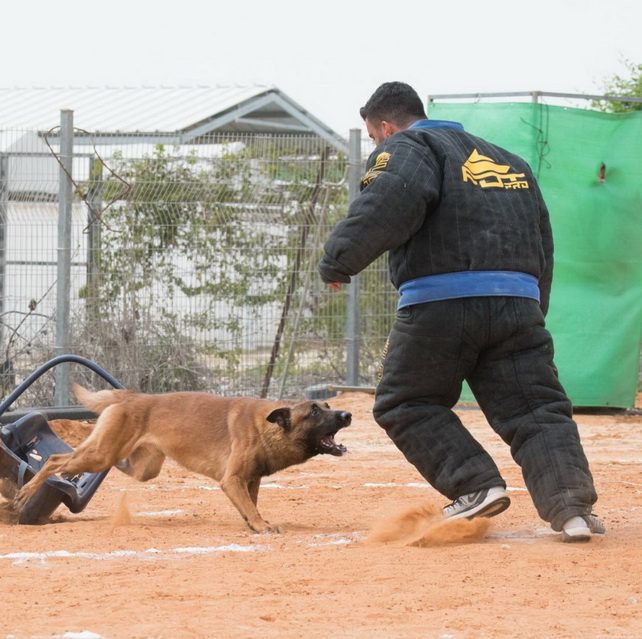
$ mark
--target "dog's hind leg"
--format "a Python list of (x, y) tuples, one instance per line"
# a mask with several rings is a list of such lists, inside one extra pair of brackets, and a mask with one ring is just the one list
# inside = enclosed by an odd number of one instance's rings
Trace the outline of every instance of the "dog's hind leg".
[(121, 460), (116, 464), (116, 468), (139, 481), (144, 482), (157, 477), (160, 472), (166, 456), (156, 447), (149, 445), (139, 445), (131, 453), (128, 458)]
[(52, 474), (64, 473), (69, 476), (73, 476), (82, 472), (97, 473), (106, 470), (112, 466), (115, 460), (101, 454), (94, 446), (84, 448), (80, 447), (76, 450), (69, 453), (51, 455), (35, 476), (19, 490), (14, 499), (14, 506), (19, 511), (26, 506), (40, 488)]
[(134, 443), (131, 439), (130, 430), (122, 427), (123, 420), (123, 412), (119, 405), (114, 405), (107, 408), (100, 416), (90, 436), (80, 444), (76, 450), (68, 453), (51, 455), (34, 477), (19, 490), (14, 499), (14, 505), (18, 510), (22, 510), (51, 475), (64, 472), (69, 477), (83, 472), (98, 473), (110, 468), (120, 459), (128, 456)]

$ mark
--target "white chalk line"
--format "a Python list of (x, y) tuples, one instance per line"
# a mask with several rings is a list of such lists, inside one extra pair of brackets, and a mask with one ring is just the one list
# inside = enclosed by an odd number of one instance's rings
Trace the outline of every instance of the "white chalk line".
[(142, 551), (119, 550), (102, 553), (86, 552), (72, 552), (64, 550), (55, 550), (43, 552), (19, 552), (0, 555), (0, 559), (12, 559), (14, 564), (19, 565), (34, 560), (44, 563), (49, 559), (67, 558), (74, 558), (98, 560), (129, 558), (155, 559), (160, 558), (167, 558), (172, 556), (199, 555), (220, 552), (253, 552), (267, 548), (261, 545), (249, 546), (242, 546), (238, 544), (204, 547), (179, 547), (163, 551), (153, 548)]
[[(516, 531), (500, 531), (494, 530), (487, 535), (487, 539), (494, 540), (502, 540), (506, 541), (530, 543), (537, 541), (543, 538), (554, 536), (560, 534), (547, 527), (539, 526), (534, 529), (527, 531), (522, 530)], [(505, 543), (504, 547), (510, 548)]]
[[(68, 631), (63, 634), (45, 635), (32, 635), (32, 639), (102, 639), (103, 635), (98, 634), (91, 631), (79, 631), (81, 632)], [(14, 639), (14, 635), (8, 634), (10, 635), (6, 635), (7, 639)]]
[[(145, 486), (135, 487), (119, 488), (120, 492), (139, 492), (159, 490), (173, 491), (177, 490), (194, 490), (217, 491), (223, 490), (217, 485), (176, 486), (160, 486), (156, 484), (151, 484)], [(311, 488), (307, 485), (291, 486), (284, 486), (278, 483), (271, 482), (262, 484), (261, 483), (261, 488), (271, 489), (294, 490), (308, 490)], [(333, 488), (341, 488), (341, 486), (330, 486)]]
[(386, 488), (391, 487), (403, 487), (426, 488), (431, 487), (426, 483), (413, 483), (399, 484), (394, 482), (380, 483), (368, 482), (363, 484), (364, 487)]
[(312, 535), (312, 541), (300, 540), (296, 542), (300, 544), (305, 544), (309, 547), (317, 547), (337, 545), (345, 545), (364, 540), (367, 536), (365, 532), (361, 531), (354, 531), (347, 536), (342, 533), (320, 533)]
[[(14, 552), (0, 555), (0, 560), (9, 560), (15, 565), (21, 565), (34, 561), (45, 564), (48, 560), (63, 559), (72, 559), (95, 560), (100, 561), (113, 559), (132, 558), (146, 560), (164, 559), (227, 552), (237, 552), (241, 553), (271, 551), (272, 547), (268, 544), (241, 545), (237, 544), (228, 544), (227, 545), (200, 547), (180, 547), (163, 550), (151, 548), (142, 551), (126, 550), (118, 550), (101, 553), (80, 551), (54, 550), (42, 552)], [(353, 543), (361, 538), (361, 533), (355, 532), (348, 536), (338, 533), (313, 535), (311, 539), (295, 541), (299, 544), (304, 544), (308, 547), (317, 548), (325, 546), (344, 545)]]
[[(394, 482), (386, 482), (382, 483), (370, 482), (366, 482), (362, 486), (374, 488), (389, 488), (404, 487), (424, 489), (432, 487), (426, 482), (413, 482), (402, 484)], [(311, 486), (305, 485), (286, 486), (277, 482), (261, 483), (261, 489), (294, 490), (309, 490)], [(121, 492), (132, 492), (152, 490), (175, 490), (175, 487), (162, 487), (155, 484), (145, 486), (130, 488), (121, 488)], [(217, 485), (199, 485), (195, 486), (181, 486), (180, 489), (190, 489), (210, 491), (219, 491), (222, 489)], [(525, 492), (527, 488), (519, 487), (507, 487), (506, 490), (518, 492), (521, 491)], [(341, 485), (332, 484), (325, 487), (333, 489), (340, 489), (345, 488)]]
[[(403, 484), (393, 482), (383, 483), (375, 483), (369, 482), (362, 485), (365, 487), (375, 487), (379, 488), (398, 487), (404, 487), (419, 488), (423, 489), (432, 487), (428, 483), (414, 482)], [(521, 491), (526, 492), (527, 489), (522, 487), (507, 487), (505, 491), (512, 491), (519, 492)]]

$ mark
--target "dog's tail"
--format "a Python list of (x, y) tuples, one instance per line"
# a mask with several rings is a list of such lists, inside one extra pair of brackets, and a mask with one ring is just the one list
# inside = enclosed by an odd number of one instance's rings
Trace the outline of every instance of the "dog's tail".
[(129, 391), (117, 390), (105, 390), (93, 392), (83, 387), (78, 384), (74, 383), (72, 387), (73, 392), (79, 402), (94, 413), (99, 414), (109, 406), (120, 402), (124, 399), (124, 395), (129, 394)]

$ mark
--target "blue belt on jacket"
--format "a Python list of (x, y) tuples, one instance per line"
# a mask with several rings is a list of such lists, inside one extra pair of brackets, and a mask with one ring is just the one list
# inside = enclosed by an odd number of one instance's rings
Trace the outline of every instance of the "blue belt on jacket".
[(511, 271), (463, 271), (422, 277), (404, 282), (399, 289), (400, 297), (397, 308), (428, 302), (467, 297), (488, 296), (507, 296), (532, 298), (539, 302), (540, 296), (537, 278), (529, 274)]

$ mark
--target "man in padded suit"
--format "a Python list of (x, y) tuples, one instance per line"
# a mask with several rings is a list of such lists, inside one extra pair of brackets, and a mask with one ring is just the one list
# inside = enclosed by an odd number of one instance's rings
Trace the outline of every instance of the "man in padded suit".
[(494, 461), (467, 430), (452, 409), (460, 397), (463, 381), (467, 382), (490, 425), (510, 447), (538, 512), (566, 542), (588, 541), (594, 533), (605, 533), (604, 524), (591, 512), (597, 496), (572, 411), (572, 405), (560, 383), (553, 360), (553, 341), (545, 325), (553, 271), (553, 242), (548, 212), (535, 178), (526, 162), (505, 150), (467, 132), (457, 122), (428, 120), (419, 95), (407, 83), (389, 82), (380, 86), (360, 111), (370, 136), (377, 145), (368, 161), (359, 196), (351, 203), (347, 217), (330, 234), (318, 269), (323, 280), (336, 289), (388, 251), (390, 278), (400, 295), (396, 317), (385, 350), (373, 411), (375, 419), (405, 456), (434, 488), (453, 502), (442, 510), (446, 518), (494, 517), (510, 505), (505, 483)]

